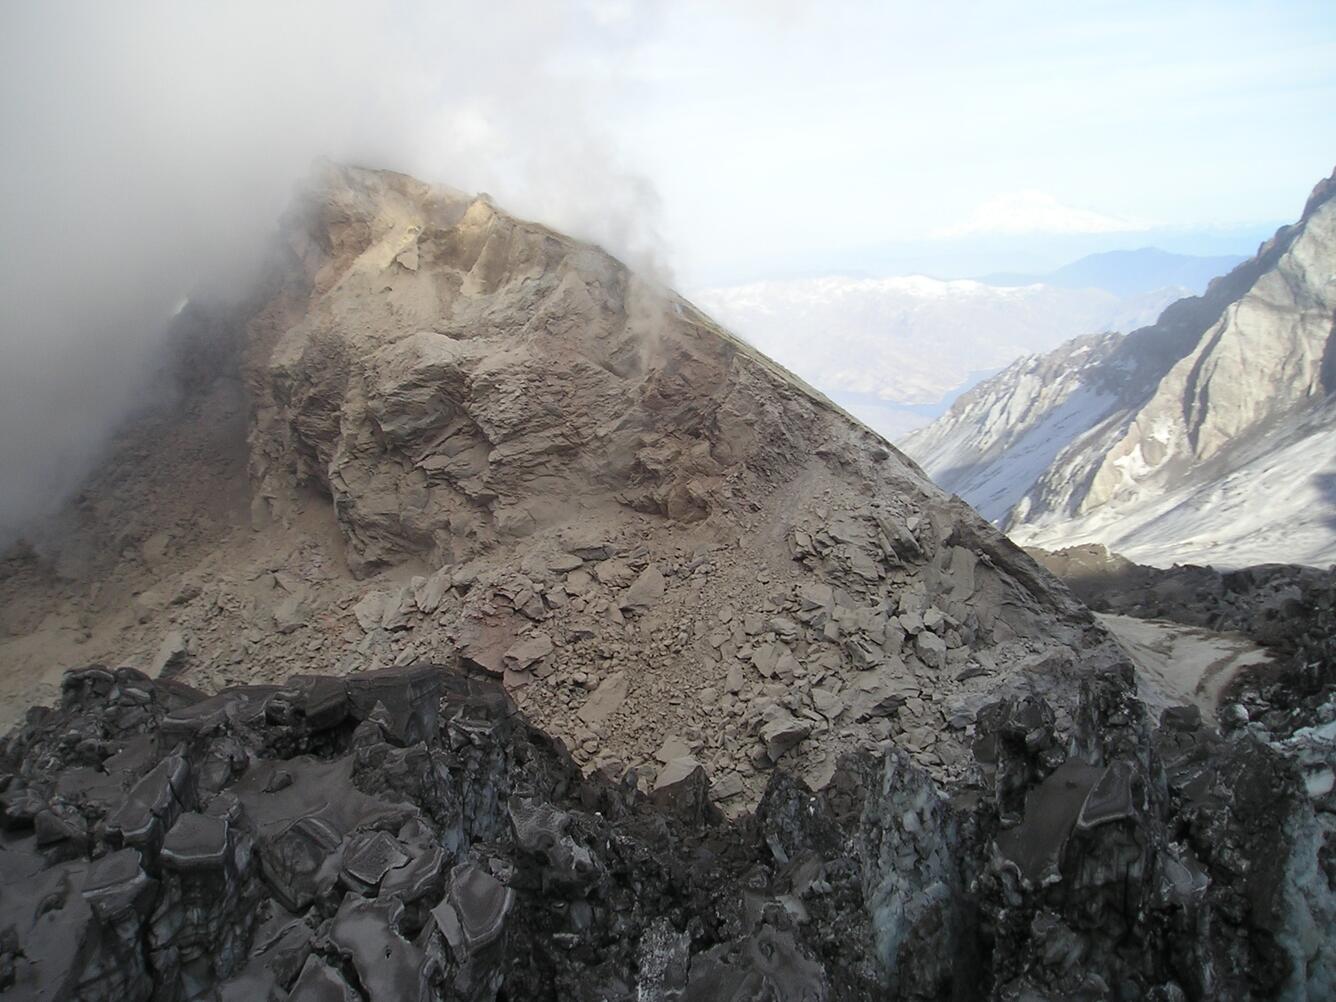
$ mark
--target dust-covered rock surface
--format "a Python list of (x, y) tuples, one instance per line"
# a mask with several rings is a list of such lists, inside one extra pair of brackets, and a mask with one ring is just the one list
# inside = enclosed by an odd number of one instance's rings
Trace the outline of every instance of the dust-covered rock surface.
[(706, 772), (722, 810), (735, 815), (756, 802), (777, 763), (822, 786), (844, 753), (900, 747), (940, 782), (954, 781), (969, 767), (969, 729), (981, 705), (1003, 694), (1044, 696), (1063, 735), (1071, 729), (1080, 678), (1124, 659), (1101, 626), (1049, 575), (885, 442), (677, 296), (593, 247), (508, 215), (490, 201), (386, 172), (322, 166), (285, 216), (262, 282), (238, 302), (193, 299), (177, 319), (180, 372), (160, 404), (122, 432), (80, 495), (6, 557), (0, 577), (0, 705), (11, 722), (32, 702), (52, 698), (64, 667), (95, 662), (130, 665), (211, 691), (317, 670), (337, 674), (455, 656), (501, 680), (527, 714), (566, 743), (582, 769), (635, 770), (648, 791), (683, 750)]
[(0, 744), (0, 992), (10, 999), (177, 1000), (665, 1000), (1084, 999), (1326, 999), (1333, 989), (1333, 804), (1330, 790), (1307, 788), (1292, 761), (1244, 731), (1223, 739), (1186, 708), (1168, 712), (1156, 730), (1133, 694), (1130, 671), (1099, 672), (1083, 684), (1070, 737), (1060, 738), (1053, 707), (1041, 697), (1005, 698), (981, 709), (964, 779), (940, 785), (904, 751), (845, 757), (832, 783), (815, 792), (782, 768), (772, 772), (755, 813), (728, 823), (711, 804), (704, 770), (680, 753), (648, 796), (630, 778), (586, 773), (517, 709), (501, 683), (457, 669), (418, 664), (335, 677), (300, 674), (281, 685), (239, 686), (212, 696), (131, 669), (83, 668), (65, 675), (58, 707), (36, 708)]

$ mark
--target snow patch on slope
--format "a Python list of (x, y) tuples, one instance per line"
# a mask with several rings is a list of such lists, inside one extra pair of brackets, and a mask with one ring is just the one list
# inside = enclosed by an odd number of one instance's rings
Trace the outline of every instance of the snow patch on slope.
[(906, 438), (904, 446), (944, 488), (958, 492), (1022, 543), (1054, 548), (1097, 542), (1142, 563), (1161, 565), (1185, 560), (1228, 567), (1257, 562), (1327, 563), (1336, 557), (1336, 184), (1336, 175), (1317, 186), (1298, 224), (1282, 228), (1257, 254), (1211, 285), (1205, 294), (1170, 305), (1156, 324), (1119, 339), (1083, 339), (1009, 369), (963, 397), (942, 419)]
[(1281, 553), (1286, 561), (1323, 566), (1336, 562), (1336, 404), (1332, 404), (1298, 429), (1281, 429), (1252, 446), (1253, 457), (1221, 478), (1173, 492), (1130, 511), (1097, 509), (1076, 523), (1056, 517), (1034, 526), (1020, 525), (1010, 531), (1019, 543), (1049, 548), (1099, 542), (1137, 562), (1158, 566), (1193, 562), (1228, 568), (1275, 561)]

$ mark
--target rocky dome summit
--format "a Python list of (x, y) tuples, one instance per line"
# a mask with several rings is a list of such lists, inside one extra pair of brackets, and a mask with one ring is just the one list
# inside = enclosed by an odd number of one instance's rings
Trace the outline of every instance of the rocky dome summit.
[(237, 305), (191, 304), (177, 321), (178, 366), (189, 388), (177, 409), (131, 426), (78, 500), (42, 534), (43, 560), (18, 561), (5, 582), (21, 625), (2, 644), (9, 693), (61, 662), (133, 663), (212, 690), (233, 682), (274, 682), (314, 668), (339, 673), (454, 656), (497, 678), (589, 768), (638, 769), (643, 783), (684, 755), (700, 762), (735, 810), (759, 797), (766, 772), (782, 759), (819, 786), (829, 780), (841, 752), (900, 743), (944, 779), (964, 774), (971, 714), (1001, 693), (1045, 693), (1067, 721), (1079, 678), (1123, 659), (1086, 611), (1033, 562), (884, 441), (676, 295), (638, 277), (604, 251), (504, 213), (490, 201), (393, 173), (323, 164), (286, 212), (263, 282)]

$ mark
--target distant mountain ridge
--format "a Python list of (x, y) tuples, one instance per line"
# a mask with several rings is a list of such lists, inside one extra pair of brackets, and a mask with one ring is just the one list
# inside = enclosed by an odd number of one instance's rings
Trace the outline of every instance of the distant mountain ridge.
[(865, 402), (852, 410), (890, 439), (931, 419), (921, 413), (923, 405), (935, 405), (984, 372), (1001, 368), (1019, 356), (1048, 349), (1075, 335), (1141, 327), (1189, 290), (1175, 286), (1124, 298), (1097, 287), (1062, 287), (1040, 284), (1000, 287), (966, 279), (946, 280), (915, 275), (878, 278), (840, 276), (757, 282), (698, 291), (691, 298), (754, 345), (847, 407), (855, 398)]
[(1170, 287), (1182, 287), (1187, 293), (1201, 295), (1213, 279), (1226, 273), (1246, 258), (1237, 255), (1205, 256), (1177, 254), (1151, 247), (1132, 250), (1117, 250), (1089, 255), (1046, 274), (998, 273), (980, 277), (979, 281), (996, 286), (1015, 286), (1039, 283), (1060, 288), (1098, 288), (1123, 297), (1133, 297)]
[(1208, 286), (1204, 294), (1171, 304), (1155, 324), (1127, 335), (1077, 339), (1045, 355), (1027, 357), (963, 395), (941, 419), (905, 439), (904, 447), (945, 488), (963, 496), (1022, 543), (1051, 547), (1097, 541), (1148, 564), (1187, 561), (1228, 565), (1270, 561), (1325, 563), (1336, 559), (1336, 271), (1336, 175), (1317, 185), (1297, 223), (1280, 229), (1254, 256)]

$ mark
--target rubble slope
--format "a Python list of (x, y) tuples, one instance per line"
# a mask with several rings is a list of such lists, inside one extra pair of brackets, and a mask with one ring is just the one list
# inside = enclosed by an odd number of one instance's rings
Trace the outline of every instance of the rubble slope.
[(180, 403), (126, 429), (78, 502), (34, 535), (35, 549), (10, 556), (0, 586), (16, 604), (0, 643), (0, 686), (10, 715), (44, 692), (33, 681), (68, 663), (136, 664), (212, 691), (232, 683), (275, 682), (314, 664), (335, 673), (458, 656), (470, 669), (501, 677), (527, 713), (567, 743), (582, 766), (651, 777), (686, 749), (707, 767), (717, 799), (733, 812), (756, 800), (768, 769), (784, 761), (817, 786), (830, 780), (842, 752), (898, 745), (945, 782), (965, 771), (972, 718), (985, 699), (1042, 692), (1054, 707), (1059, 731), (1069, 727), (1079, 679), (1123, 662), (1108, 635), (1053, 578), (888, 444), (671, 292), (638, 277), (603, 251), (506, 214), (489, 201), (386, 172), (325, 165), (287, 213), (266, 279), (237, 306), (190, 305), (181, 318), (183, 344), (237, 345), (225, 363), (216, 349)]

